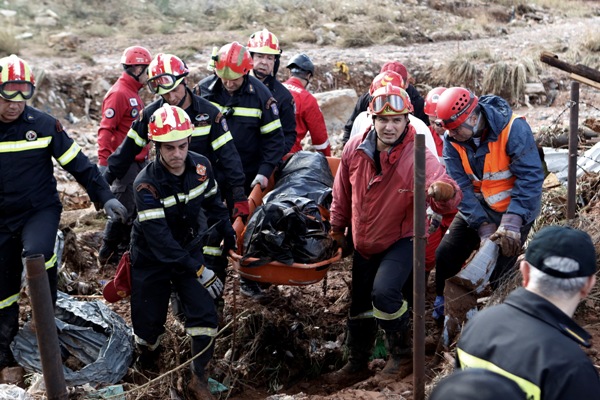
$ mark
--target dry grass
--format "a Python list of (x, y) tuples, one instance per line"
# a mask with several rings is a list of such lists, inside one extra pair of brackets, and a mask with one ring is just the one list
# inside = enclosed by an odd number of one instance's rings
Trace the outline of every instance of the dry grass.
[(457, 58), (447, 62), (442, 72), (443, 78), (446, 87), (457, 86), (463, 86), (477, 92), (479, 91), (480, 71), (476, 64), (465, 58)]
[(20, 48), (20, 44), (11, 31), (2, 29), (0, 32), (0, 57), (8, 56), (9, 55), (18, 53)]

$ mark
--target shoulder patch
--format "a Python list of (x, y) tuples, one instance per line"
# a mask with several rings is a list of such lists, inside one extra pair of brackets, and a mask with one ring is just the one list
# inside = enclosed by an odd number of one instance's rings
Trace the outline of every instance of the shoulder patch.
[(204, 113), (203, 113), (195, 116), (196, 126), (206, 126), (208, 125), (210, 121), (210, 117), (208, 114)]
[(133, 108), (131, 112), (131, 117), (135, 119), (138, 115), (139, 114), (139, 110), (137, 108)]
[(147, 183), (141, 183), (135, 188), (136, 192), (141, 192), (142, 190), (146, 190), (150, 192), (150, 196), (147, 197), (149, 198), (144, 198), (144, 202), (147, 203), (152, 203), (156, 201), (154, 200), (158, 200), (158, 193), (155, 187), (154, 186)]
[(129, 98), (129, 102), (132, 107), (134, 107), (138, 106), (138, 103), (136, 98)]
[(112, 108), (107, 108), (104, 113), (104, 117), (108, 119), (110, 119), (114, 117), (115, 115), (115, 110)]
[(266, 109), (268, 109), (270, 108), (274, 115), (277, 116), (279, 115), (279, 111), (277, 105), (277, 101), (272, 97), (270, 97), (266, 104)]
[(25, 137), (27, 141), (34, 141), (36, 140), (38, 136), (36, 132), (34, 130), (30, 130), (25, 133)]
[(144, 115), (144, 109), (143, 109), (139, 111), (138, 120), (138, 121), (142, 122), (140, 121), (143, 121)]
[(64, 130), (64, 129), (61, 123), (58, 119), (56, 119), (56, 123), (55, 128), (56, 128), (56, 132), (63, 132)]
[(225, 117), (221, 117), (223, 118), (220, 118), (220, 123), (222, 128), (224, 132), (228, 132), (229, 130), (229, 128)]

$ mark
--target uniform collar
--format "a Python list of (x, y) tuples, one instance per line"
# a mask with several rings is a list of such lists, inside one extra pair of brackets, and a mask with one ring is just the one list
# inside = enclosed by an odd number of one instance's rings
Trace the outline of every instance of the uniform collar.
[(537, 319), (550, 325), (577, 343), (585, 347), (591, 347), (590, 341), (591, 335), (576, 323), (565, 313), (550, 302), (542, 297), (530, 291), (523, 288), (518, 288), (507, 297), (505, 304), (516, 308), (532, 317)]
[(128, 87), (137, 92), (144, 86), (138, 81), (126, 72), (124, 71), (121, 76), (122, 81), (124, 85)]

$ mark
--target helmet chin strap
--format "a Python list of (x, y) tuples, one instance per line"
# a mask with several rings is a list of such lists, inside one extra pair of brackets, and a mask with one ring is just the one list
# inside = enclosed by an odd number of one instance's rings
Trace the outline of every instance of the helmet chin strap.
[(183, 81), (182, 84), (183, 84), (185, 89), (184, 94), (184, 96), (177, 105), (177, 107), (183, 108), (183, 104), (184, 104), (188, 95), (188, 92), (187, 87), (185, 81)]
[(477, 138), (481, 136), (483, 132), (483, 128), (479, 128), (482, 116), (482, 112), (479, 112), (476, 123), (474, 125), (470, 125), (466, 123), (461, 124), (462, 127), (469, 129), (472, 133), (472, 137), (473, 137)]
[(136, 74), (133, 73), (135, 66), (125, 66), (125, 72), (139, 82), (139, 78), (145, 71), (143, 68), (140, 73), (136, 75)]

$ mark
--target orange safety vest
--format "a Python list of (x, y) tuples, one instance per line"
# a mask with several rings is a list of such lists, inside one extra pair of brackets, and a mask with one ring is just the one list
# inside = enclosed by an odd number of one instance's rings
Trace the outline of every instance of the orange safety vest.
[(499, 135), (497, 141), (488, 143), (489, 152), (485, 157), (483, 175), (481, 180), (475, 175), (469, 162), (467, 153), (462, 145), (452, 142), (452, 144), (459, 154), (465, 171), (474, 186), (474, 191), (477, 197), (482, 197), (491, 208), (498, 212), (505, 212), (508, 208), (511, 198), (511, 193), (516, 179), (513, 175), (509, 168), (511, 160), (506, 151), (506, 147), (513, 121), (517, 118), (522, 118), (513, 114), (509, 122)]

